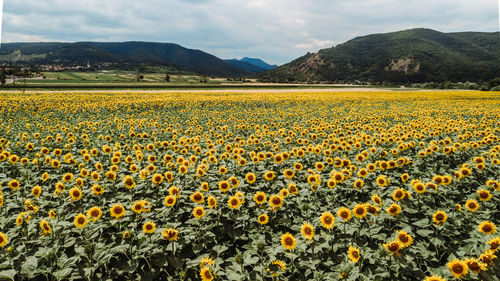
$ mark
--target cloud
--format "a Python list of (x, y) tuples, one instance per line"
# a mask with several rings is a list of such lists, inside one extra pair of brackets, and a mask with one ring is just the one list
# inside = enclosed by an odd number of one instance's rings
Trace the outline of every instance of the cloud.
[(284, 63), (310, 52), (314, 52), (359, 36), (417, 27), (426, 27), (446, 32), (457, 31), (498, 31), (497, 0), (418, 0), (278, 0), (144, 0), (140, 1), (124, 0), (44, 0), (13, 0), (4, 2), (3, 42), (26, 41), (152, 41), (177, 43), (186, 47), (204, 50), (222, 58), (259, 57), (273, 63)]
[(313, 39), (308, 43), (303, 43), (297, 44), (296, 43), (295, 48), (310, 50), (312, 49), (323, 48), (332, 47), (334, 43), (334, 41), (328, 40), (323, 40)]

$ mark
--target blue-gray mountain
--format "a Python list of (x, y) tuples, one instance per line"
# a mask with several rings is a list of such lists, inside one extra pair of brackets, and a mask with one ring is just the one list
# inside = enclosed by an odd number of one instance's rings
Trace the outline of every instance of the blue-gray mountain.
[(271, 65), (258, 58), (251, 58), (245, 57), (239, 60), (235, 59), (226, 60), (228, 63), (236, 67), (247, 71), (253, 73), (257, 73), (273, 69), (277, 67), (276, 65)]
[(325, 81), (340, 82), (359, 81), (379, 82), (383, 81), (405, 83), (414, 82), (473, 81), (477, 82), (486, 81), (500, 76), (500, 32), (491, 33), (477, 32), (444, 33), (428, 29), (421, 28), (382, 34), (375, 34), (356, 38), (328, 49), (323, 49), (316, 53), (309, 53), (289, 63), (269, 71), (257, 74), (258, 78), (262, 81), (287, 82), (296, 81), (312, 82)]

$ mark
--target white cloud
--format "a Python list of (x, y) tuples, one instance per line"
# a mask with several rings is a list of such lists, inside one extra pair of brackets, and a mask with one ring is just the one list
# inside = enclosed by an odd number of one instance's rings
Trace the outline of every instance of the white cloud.
[(134, 40), (178, 43), (186, 47), (204, 50), (222, 58), (229, 58), (249, 56), (262, 58), (272, 63), (285, 63), (308, 52), (312, 52), (363, 35), (401, 30), (416, 27), (426, 27), (446, 32), (457, 31), (497, 31), (499, 26), (496, 0), (404, 0), (224, 0), (144, 0), (140, 1), (124, 0), (43, 0), (8, 0), (4, 4), (3, 42), (24, 41), (124, 41)]
[(332, 47), (334, 43), (334, 41), (328, 40), (324, 40), (312, 39), (309, 43), (305, 43), (295, 44), (295, 47), (299, 49), (304, 49), (309, 50), (321, 48), (325, 48)]

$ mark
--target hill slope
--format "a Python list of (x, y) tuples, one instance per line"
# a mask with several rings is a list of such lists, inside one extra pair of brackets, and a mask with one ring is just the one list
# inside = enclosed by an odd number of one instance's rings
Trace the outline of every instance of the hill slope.
[(500, 72), (500, 33), (467, 32), (455, 33), (443, 33), (428, 29), (413, 29), (382, 34), (375, 34), (356, 38), (328, 49), (321, 50), (317, 53), (309, 53), (289, 63), (272, 70), (257, 75), (262, 81), (352, 81), (356, 80), (369, 81), (411, 82), (450, 81), (482, 81), (491, 79), (498, 76)]
[(0, 55), (0, 60), (16, 64), (44, 65), (51, 64), (74, 65), (86, 65), (89, 61), (93, 64), (109, 64), (115, 68), (122, 69), (134, 69), (141, 66), (168, 66), (177, 69), (205, 75), (240, 76), (249, 74), (249, 72), (233, 66), (225, 61), (203, 51), (185, 48), (177, 44), (165, 43), (137, 42), (103, 43), (97, 42), (80, 42), (76, 43), (12, 43), (2, 44)]

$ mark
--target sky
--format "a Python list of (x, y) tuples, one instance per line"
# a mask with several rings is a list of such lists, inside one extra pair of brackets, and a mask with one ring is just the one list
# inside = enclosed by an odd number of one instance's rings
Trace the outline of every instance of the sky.
[(143, 0), (139, 1), (123, 0), (8, 0), (3, 3), (3, 21), (1, 42), (30, 42), (51, 41), (66, 42), (89, 41), (148, 41), (176, 43), (188, 48), (203, 50), (224, 59), (248, 57), (257, 57), (274, 64), (283, 64), (307, 53), (334, 46), (358, 36), (422, 27), (429, 28), (444, 32), (473, 31), (493, 32), (499, 30), (499, 0), (298, 0)]

